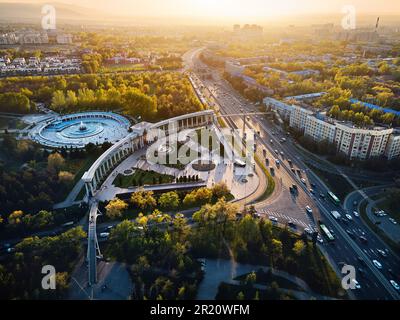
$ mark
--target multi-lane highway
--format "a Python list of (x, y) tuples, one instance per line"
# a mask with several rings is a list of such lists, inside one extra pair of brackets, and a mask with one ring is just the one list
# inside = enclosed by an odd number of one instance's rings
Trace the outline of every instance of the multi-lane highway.
[[(269, 166), (274, 167), (277, 188), (271, 198), (256, 205), (258, 210), (268, 215), (275, 213), (282, 219), (302, 221), (304, 224), (299, 223), (300, 228), (306, 225), (317, 228), (319, 220), (325, 223), (336, 235), (334, 243), (323, 243), (322, 249), (334, 263), (336, 270), (343, 264), (354, 265), (357, 271), (357, 279), (362, 288), (353, 291), (357, 299), (399, 299), (399, 294), (390, 283), (392, 279), (399, 282), (400, 263), (397, 258), (385, 245), (364, 223), (361, 218), (354, 215), (351, 210), (347, 212), (341, 205), (336, 205), (318, 194), (326, 195), (329, 189), (303, 162), (294, 146), (294, 142), (281, 131), (270, 124), (261, 116), (249, 115), (247, 126), (259, 133), (257, 153), (260, 158), (265, 160), (265, 155), (269, 160)], [(198, 56), (199, 50), (190, 53), (193, 70), (197, 67), (208, 70), (212, 77), (203, 78), (203, 93), (214, 107), (218, 107), (222, 114), (237, 114), (243, 112), (257, 112), (257, 108), (242, 97), (214, 70), (210, 69), (199, 61)], [(338, 211), (344, 218), (346, 214), (352, 215), (352, 220), (342, 219), (338, 221), (331, 216), (331, 211)], [(299, 193), (296, 198), (288, 191), (288, 187), (294, 184), (298, 185)], [(231, 117), (237, 128), (241, 128), (243, 124), (242, 117)], [(313, 217), (309, 219), (304, 209), (307, 204), (313, 208)], [(378, 261), (383, 265), (380, 270), (373, 264), (373, 259)], [(291, 159), (295, 172), (292, 171), (286, 159)], [(281, 164), (278, 169), (274, 159), (279, 159)], [(282, 136), (289, 141), (281, 143)], [(367, 238), (367, 243), (362, 242), (362, 238)], [(310, 191), (312, 183), (314, 192)], [(297, 170), (301, 173), (300, 177)]]

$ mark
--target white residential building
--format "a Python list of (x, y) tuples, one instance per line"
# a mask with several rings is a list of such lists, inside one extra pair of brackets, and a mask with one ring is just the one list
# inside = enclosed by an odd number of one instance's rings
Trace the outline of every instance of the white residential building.
[(271, 109), (276, 111), (285, 119), (289, 119), (290, 117), (291, 111), (293, 110), (293, 106), (280, 101), (269, 97), (267, 97), (263, 99), (263, 101), (264, 105), (271, 108)]
[[(336, 146), (338, 153), (344, 154), (347, 158), (365, 160), (372, 158), (379, 158), (385, 156), (389, 160), (400, 157), (400, 134), (393, 134), (394, 129), (381, 127), (367, 128), (357, 128), (351, 123), (341, 122), (334, 120), (327, 121), (321, 114), (314, 114), (312, 111), (293, 105), (290, 114), (290, 127), (291, 127), (303, 132), (305, 136), (309, 136), (316, 142), (326, 141), (332, 143)], [(268, 103), (270, 98), (266, 98)], [(280, 106), (275, 103), (274, 106)]]
[(304, 132), (304, 130), (306, 126), (307, 121), (307, 117), (312, 115), (313, 113), (312, 111), (293, 105), (293, 108), (290, 115), (290, 127), (291, 127)]
[(383, 128), (365, 129), (357, 128), (348, 124), (336, 123), (336, 129), (335, 142), (337, 146), (337, 150), (341, 153), (345, 154), (348, 158), (365, 160), (371, 158), (375, 158), (383, 156), (385, 152), (389, 138), (393, 132), (393, 128), (387, 129)]
[(388, 160), (391, 160), (400, 157), (400, 134), (398, 133), (390, 136), (387, 147), (386, 148), (385, 155)]
[(314, 116), (308, 116), (305, 127), (304, 135), (311, 137), (315, 141), (319, 142), (323, 141), (327, 141), (334, 144), (336, 131), (336, 127), (334, 123), (330, 123), (322, 119), (320, 119)]

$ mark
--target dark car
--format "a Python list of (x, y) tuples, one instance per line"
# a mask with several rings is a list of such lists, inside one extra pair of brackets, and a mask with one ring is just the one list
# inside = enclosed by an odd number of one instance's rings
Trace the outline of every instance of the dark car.
[(360, 241), (363, 243), (367, 243), (368, 242), (367, 238), (363, 236), (359, 236)]
[(346, 232), (350, 237), (354, 239), (355, 237), (353, 232), (349, 230), (346, 230)]
[(363, 258), (359, 256), (358, 255), (357, 260), (360, 262), (358, 263), (365, 264), (365, 262)]

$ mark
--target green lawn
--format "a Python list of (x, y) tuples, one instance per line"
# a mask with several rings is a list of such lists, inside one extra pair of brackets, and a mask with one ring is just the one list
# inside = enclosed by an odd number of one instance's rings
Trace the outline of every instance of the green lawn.
[(113, 183), (116, 187), (124, 188), (128, 188), (133, 186), (159, 184), (161, 178), (161, 183), (170, 183), (174, 181), (174, 176), (162, 174), (152, 171), (144, 171), (140, 169), (136, 169), (132, 175), (127, 176), (120, 174), (116, 177)]

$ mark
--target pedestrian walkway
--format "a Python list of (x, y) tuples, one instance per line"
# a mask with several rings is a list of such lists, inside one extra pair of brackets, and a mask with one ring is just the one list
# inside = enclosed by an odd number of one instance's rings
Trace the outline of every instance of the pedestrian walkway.
[(267, 209), (261, 209), (257, 211), (265, 214), (268, 216), (272, 216), (285, 221), (286, 222), (288, 222), (290, 220), (297, 225), (301, 226), (305, 228), (313, 228), (313, 226), (310, 222), (310, 224), (307, 224), (303, 221), (281, 213), (276, 211), (274, 211)]

